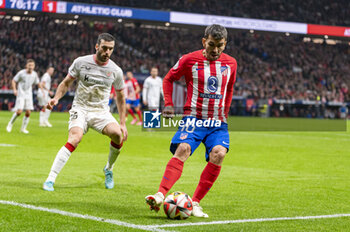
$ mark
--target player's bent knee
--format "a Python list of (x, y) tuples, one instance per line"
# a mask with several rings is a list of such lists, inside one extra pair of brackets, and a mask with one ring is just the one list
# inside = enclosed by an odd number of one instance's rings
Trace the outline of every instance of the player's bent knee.
[(69, 137), (68, 142), (70, 143), (76, 148), (81, 141), (82, 137), (83, 136), (79, 137), (81, 136), (71, 136), (73, 137)]
[(120, 129), (116, 130), (114, 130), (110, 132), (109, 136), (112, 140), (114, 142), (119, 144), (122, 138), (122, 133)]
[(180, 143), (182, 144), (179, 144), (176, 150), (174, 157), (178, 158), (179, 159), (184, 162), (187, 160), (191, 153), (191, 146), (189, 144), (185, 143)]
[(224, 159), (227, 152), (227, 149), (225, 147), (219, 146), (215, 146), (210, 153), (209, 161), (215, 164), (220, 165), (221, 165)]

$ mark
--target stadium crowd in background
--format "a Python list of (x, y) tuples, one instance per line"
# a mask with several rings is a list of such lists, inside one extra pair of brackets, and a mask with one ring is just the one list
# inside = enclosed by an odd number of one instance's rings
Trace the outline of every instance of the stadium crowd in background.
[[(181, 55), (195, 49), (200, 49), (201, 44), (191, 44), (187, 41), (198, 41), (202, 36), (201, 32), (185, 30), (165, 30), (149, 29), (141, 27), (127, 27), (122, 24), (104, 23), (92, 23), (80, 21), (76, 24), (69, 25), (66, 21), (59, 21), (46, 16), (36, 18), (35, 22), (25, 21), (14, 22), (10, 19), (0, 19), (0, 83), (1, 89), (9, 89), (12, 78), (24, 63), (27, 58), (35, 58), (37, 65), (37, 70), (42, 75), (48, 65), (56, 66), (57, 71), (53, 77), (53, 91), (64, 76), (70, 62), (80, 55), (87, 54), (93, 51), (93, 39), (99, 32), (108, 32), (117, 36), (117, 41), (113, 59), (122, 67), (131, 68), (133, 72), (148, 74), (152, 66), (156, 65), (159, 69), (160, 76), (164, 76), (169, 68), (173, 66)], [(325, 102), (331, 101), (340, 102), (350, 101), (350, 93), (348, 89), (350, 72), (350, 47), (346, 44), (327, 45), (303, 42), (302, 37), (296, 35), (290, 36), (243, 32), (234, 31), (228, 39), (227, 53), (235, 56), (239, 65), (234, 95), (255, 99), (318, 100)], [(46, 30), (52, 32), (47, 34)], [(71, 91), (76, 87), (72, 86)], [(184, 40), (180, 38), (189, 38)]]
[(176, 11), (219, 15), (239, 17), (275, 20), (284, 21), (305, 22), (309, 23), (331, 25), (346, 26), (350, 26), (350, 21), (348, 9), (350, 8), (350, 2), (346, 0), (329, 1), (325, 0), (313, 1), (294, 0), (294, 1), (273, 0), (266, 4), (266, 1), (258, 0), (233, 1), (229, 0), (220, 0), (222, 1), (208, 0), (204, 1), (200, 0), (175, 0), (171, 1), (153, 0), (144, 1), (142, 0), (88, 0), (71, 0), (74, 2), (82, 2), (98, 4), (113, 5), (128, 7), (146, 8), (170, 11)]

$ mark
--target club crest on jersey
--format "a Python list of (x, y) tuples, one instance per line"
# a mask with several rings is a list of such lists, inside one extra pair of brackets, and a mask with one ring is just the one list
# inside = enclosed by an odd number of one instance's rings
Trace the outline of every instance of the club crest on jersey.
[(188, 137), (188, 133), (181, 133), (180, 135), (180, 139), (183, 140), (187, 138)]
[(217, 91), (218, 87), (218, 78), (215, 76), (210, 76), (208, 79), (207, 90), (211, 93), (215, 93)]
[(222, 76), (227, 76), (228, 74), (228, 67), (226, 66), (221, 66), (220, 70), (221, 68), (221, 72)]
[(106, 73), (107, 77), (110, 77), (112, 73), (111, 71), (107, 71)]

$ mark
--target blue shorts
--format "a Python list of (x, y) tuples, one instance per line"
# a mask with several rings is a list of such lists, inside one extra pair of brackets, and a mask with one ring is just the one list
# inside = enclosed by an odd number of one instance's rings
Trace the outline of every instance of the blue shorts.
[[(184, 126), (180, 127), (173, 137), (170, 146), (170, 150), (174, 155), (177, 148), (178, 144), (183, 143), (188, 143), (191, 147), (191, 155), (200, 144), (202, 141), (206, 148), (206, 161), (209, 161), (209, 154), (213, 148), (217, 145), (221, 145), (229, 150), (229, 140), (228, 126), (225, 122), (221, 122), (221, 126), (217, 127), (214, 126), (210, 127), (188, 127)], [(193, 119), (194, 117), (187, 116), (182, 119), (184, 120)], [(199, 120), (204, 121), (204, 120), (195, 118), (195, 122)]]
[(138, 107), (140, 104), (140, 99), (134, 100), (126, 99), (126, 104), (128, 104), (132, 106), (133, 107)]

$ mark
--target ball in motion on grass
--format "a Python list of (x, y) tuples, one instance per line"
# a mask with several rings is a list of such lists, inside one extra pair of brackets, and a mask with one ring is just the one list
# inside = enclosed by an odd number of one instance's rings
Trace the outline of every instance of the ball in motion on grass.
[(192, 201), (191, 197), (187, 194), (182, 192), (177, 191), (168, 195), (164, 201), (164, 211), (168, 218), (173, 219), (182, 220), (186, 219), (191, 215), (193, 207)]

